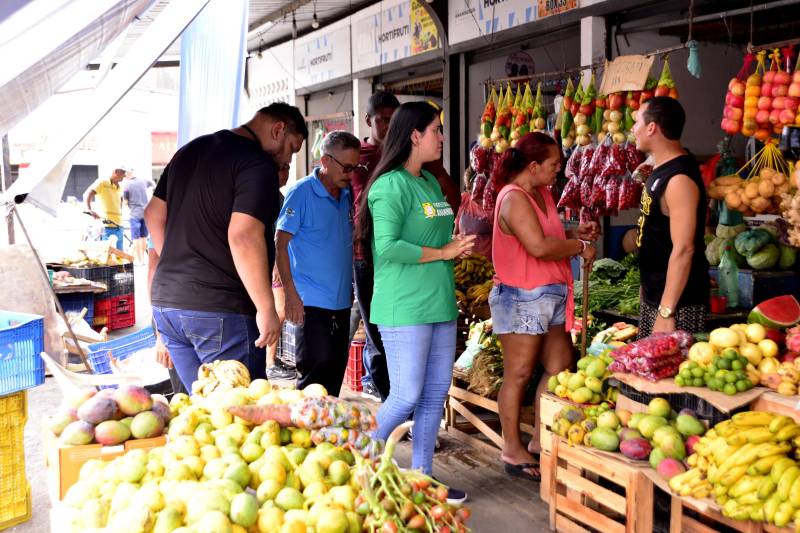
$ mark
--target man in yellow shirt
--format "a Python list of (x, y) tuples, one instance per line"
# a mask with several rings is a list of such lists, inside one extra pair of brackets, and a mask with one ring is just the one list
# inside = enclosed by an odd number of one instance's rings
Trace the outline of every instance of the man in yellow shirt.
[[(98, 178), (85, 192), (84, 199), (87, 210), (95, 219), (102, 218), (113, 223), (104, 225), (103, 239), (108, 240), (112, 235), (116, 237), (115, 248), (124, 249), (121, 207), (122, 203), (122, 188), (120, 184), (126, 175), (126, 170), (122, 168), (116, 168), (109, 178)], [(96, 196), (99, 203), (100, 215), (92, 207), (92, 203)]]

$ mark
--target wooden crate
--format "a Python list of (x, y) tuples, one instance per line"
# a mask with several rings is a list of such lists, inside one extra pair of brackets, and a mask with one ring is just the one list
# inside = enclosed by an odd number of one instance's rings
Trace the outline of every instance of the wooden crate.
[[(724, 517), (713, 502), (696, 500), (692, 498), (684, 498), (673, 495), (671, 501), (670, 533), (714, 533), (724, 527), (743, 533), (760, 533), (765, 531), (765, 523), (749, 521), (737, 521)], [(685, 512), (689, 510), (697, 515), (691, 516)]]
[[(468, 391), (466, 383), (458, 377), (454, 377), (448, 395), (445, 417), (445, 429), (474, 446), (494, 453), (504, 445), (499, 425), (499, 411), (497, 401), (482, 396)], [(534, 415), (534, 410), (532, 406), (523, 406), (520, 421), (521, 432), (533, 435)], [(487, 438), (489, 442), (475, 436), (478, 432)], [(492, 416), (486, 418), (487, 413)]]
[(553, 440), (553, 434), (551, 430), (553, 419), (565, 406), (573, 406), (582, 409), (582, 406), (574, 403), (567, 399), (559, 397), (549, 392), (546, 392), (541, 395), (539, 412), (540, 422), (540, 443), (542, 451), (550, 454)]
[(590, 449), (580, 446), (570, 447), (562, 438), (552, 436), (552, 451), (550, 456), (549, 523), (551, 530), (570, 533), (597, 531), (605, 533), (650, 533), (653, 529), (653, 503), (654, 489), (652, 483), (639, 467), (617, 459), (611, 454), (595, 453)]
[(549, 452), (542, 450), (540, 457), (540, 472), (541, 476), (540, 487), (540, 498), (545, 503), (549, 503), (551, 470), (551, 457)]

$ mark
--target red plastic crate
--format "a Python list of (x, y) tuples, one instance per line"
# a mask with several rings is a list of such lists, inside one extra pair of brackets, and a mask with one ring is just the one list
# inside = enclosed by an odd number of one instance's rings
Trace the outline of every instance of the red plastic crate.
[(365, 341), (353, 341), (350, 346), (349, 355), (345, 376), (345, 384), (352, 392), (362, 392), (362, 378), (364, 374), (363, 359), (363, 352), (365, 345)]
[(95, 298), (94, 305), (94, 312), (92, 325), (98, 328), (103, 327), (108, 325), (110, 321), (111, 309), (111, 302), (112, 298)]
[(110, 312), (108, 324), (108, 329), (113, 330), (125, 328), (135, 325), (135, 299), (133, 294), (127, 294), (122, 296), (112, 297), (110, 300)]

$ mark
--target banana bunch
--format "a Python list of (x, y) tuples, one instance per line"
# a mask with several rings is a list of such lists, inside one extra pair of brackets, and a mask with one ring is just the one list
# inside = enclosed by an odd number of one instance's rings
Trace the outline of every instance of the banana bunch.
[(483, 256), (477, 254), (473, 254), (467, 257), (459, 259), (454, 266), (455, 281), (457, 288), (463, 292), (467, 289), (475, 285), (479, 285), (487, 281), (492, 279), (495, 273), (491, 262)]
[(707, 498), (712, 492), (713, 488), (711, 484), (698, 468), (693, 468), (674, 476), (669, 481), (670, 488), (676, 493), (684, 497), (689, 496), (697, 498)]
[(472, 306), (476, 306), (484, 304), (488, 301), (489, 294), (493, 286), (493, 281), (490, 279), (485, 282), (477, 285), (471, 286), (466, 293), (466, 300), (471, 303)]
[(236, 360), (216, 360), (209, 363), (205, 363), (200, 366), (198, 370), (198, 379), (192, 385), (192, 393), (206, 398), (214, 392), (229, 390), (238, 387), (249, 387), (251, 380), (248, 368), (242, 363)]
[(789, 455), (793, 452), (795, 458), (800, 459), (800, 426), (789, 417), (766, 412), (750, 411), (736, 414), (729, 420), (719, 423), (698, 440), (694, 447), (694, 453), (686, 460), (692, 468), (685, 473), (674, 477), (670, 481), (670, 488), (682, 496), (698, 486), (697, 475), (707, 481), (711, 487), (709, 492), (721, 506), (724, 515), (735, 520), (767, 521), (783, 528), (792, 520), (800, 522), (800, 465)]

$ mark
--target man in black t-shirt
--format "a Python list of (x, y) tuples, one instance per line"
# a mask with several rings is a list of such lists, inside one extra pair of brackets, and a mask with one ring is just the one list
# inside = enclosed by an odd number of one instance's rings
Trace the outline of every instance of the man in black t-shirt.
[(704, 253), (704, 235), (707, 205), (704, 185), (695, 158), (682, 147), (680, 140), (685, 121), (685, 112), (678, 101), (669, 97), (656, 97), (641, 105), (633, 129), (638, 148), (654, 157), (655, 165), (642, 193), (637, 244), (640, 249), (639, 258), (641, 277), (640, 336), (644, 337), (656, 332), (670, 332), (678, 329), (693, 332), (704, 331), (710, 284), (708, 266)]
[(277, 340), (280, 327), (270, 283), (275, 254), (272, 230), (279, 211), (278, 168), (291, 160), (309, 134), (304, 119), (297, 108), (281, 103), (275, 103), (258, 111), (250, 121), (239, 127), (199, 137), (182, 147), (166, 167), (145, 212), (145, 217), (159, 261), (152, 283), (153, 317), (183, 384), (188, 388), (197, 378), (197, 369), (201, 364), (218, 359), (237, 359), (247, 365), (253, 379), (265, 376), (265, 346)]

